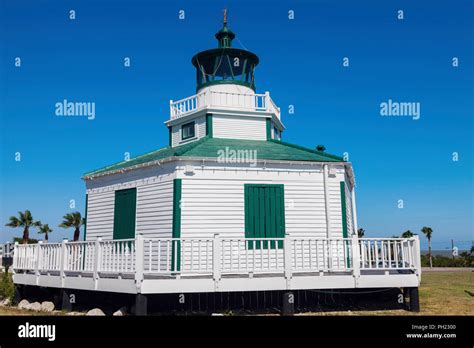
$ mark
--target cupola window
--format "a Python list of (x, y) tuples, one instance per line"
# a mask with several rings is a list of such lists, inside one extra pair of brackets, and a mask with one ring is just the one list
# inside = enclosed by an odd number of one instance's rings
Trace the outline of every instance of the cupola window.
[(195, 122), (193, 121), (194, 122), (187, 123), (183, 125), (181, 129), (182, 139), (183, 140), (189, 139), (195, 137)]

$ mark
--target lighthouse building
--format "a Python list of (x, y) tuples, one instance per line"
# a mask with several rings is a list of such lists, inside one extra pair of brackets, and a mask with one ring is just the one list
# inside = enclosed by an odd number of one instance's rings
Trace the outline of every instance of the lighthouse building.
[[(191, 59), (196, 71), (196, 90), (193, 96), (169, 103), (170, 117), (164, 122), (169, 131), (169, 146), (88, 173), (83, 176), (86, 186), (86, 221), (84, 241), (55, 243), (15, 245), (13, 265), (15, 284), (67, 289), (62, 292), (63, 299), (68, 297), (69, 289), (136, 294), (135, 313), (147, 313), (147, 294), (217, 293), (362, 288), (404, 288), (409, 292), (411, 310), (418, 310), (418, 289), (421, 273), (419, 238), (358, 238), (353, 173), (351, 164), (340, 157), (283, 141), (285, 129), (280, 109), (268, 93), (257, 93), (255, 69), (259, 62), (258, 56), (248, 51), (231, 47), (234, 36), (224, 21), (223, 27), (216, 35), (219, 47), (198, 53)], [(290, 302), (285, 292), (284, 301)]]
[(138, 234), (148, 237), (213, 237), (216, 233), (222, 237), (245, 238), (282, 238), (286, 235), (298, 237), (344, 238), (356, 232), (356, 216), (354, 200), (354, 178), (351, 164), (339, 157), (323, 152), (284, 142), (282, 138), (285, 130), (280, 110), (268, 92), (256, 93), (255, 69), (260, 60), (253, 52), (231, 47), (235, 35), (225, 24), (215, 36), (219, 47), (200, 52), (191, 59), (196, 69), (196, 94), (177, 101), (170, 101), (170, 117), (165, 123), (169, 130), (169, 146), (86, 174), (83, 178), (87, 188), (87, 211), (86, 240), (135, 238)]

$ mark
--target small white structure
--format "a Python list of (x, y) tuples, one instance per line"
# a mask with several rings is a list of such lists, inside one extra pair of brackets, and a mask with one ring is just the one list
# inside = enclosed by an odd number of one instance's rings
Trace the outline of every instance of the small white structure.
[(169, 130), (169, 146), (83, 175), (87, 189), (85, 242), (15, 246), (15, 283), (133, 293), (165, 293), (373, 287), (418, 287), (420, 274), (419, 244), (417, 239), (358, 239), (354, 176), (351, 163), (327, 153), (283, 142), (282, 137), (285, 128), (281, 119), (281, 113), (268, 92), (260, 94), (255, 93), (254, 70), (259, 58), (251, 52), (230, 47), (234, 35), (225, 25), (216, 35), (220, 47), (199, 53), (192, 58), (198, 74), (196, 95), (177, 101), (170, 101), (170, 117), (165, 123)]

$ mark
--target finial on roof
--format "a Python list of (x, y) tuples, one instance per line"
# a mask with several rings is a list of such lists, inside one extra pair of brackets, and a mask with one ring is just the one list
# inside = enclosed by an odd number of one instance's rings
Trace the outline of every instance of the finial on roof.
[(217, 32), (215, 36), (219, 43), (218, 47), (221, 48), (230, 48), (232, 45), (232, 41), (235, 37), (235, 34), (228, 28), (227, 27), (227, 16), (228, 12), (227, 8), (223, 8), (223, 26), (219, 32)]

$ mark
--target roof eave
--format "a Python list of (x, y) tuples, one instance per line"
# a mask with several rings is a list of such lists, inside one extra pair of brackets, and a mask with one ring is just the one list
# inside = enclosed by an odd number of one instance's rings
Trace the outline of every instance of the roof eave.
[[(146, 162), (128, 167), (107, 171), (101, 173), (85, 175), (80, 178), (85, 181), (89, 180), (93, 180), (97, 178), (112, 175), (120, 174), (131, 171), (145, 168), (155, 166), (159, 166), (163, 164), (175, 161), (192, 161), (215, 162), (219, 160), (217, 157), (179, 156), (171, 156), (164, 159)], [(337, 165), (342, 165), (346, 166), (348, 163), (351, 169), (351, 164), (348, 162), (340, 161), (314, 161), (282, 160), (258, 159), (256, 162), (264, 165), (269, 164), (307, 164), (316, 165), (314, 164), (322, 165), (326, 164)]]

